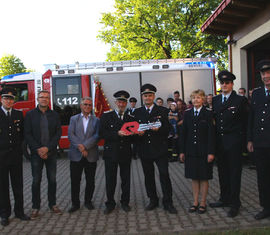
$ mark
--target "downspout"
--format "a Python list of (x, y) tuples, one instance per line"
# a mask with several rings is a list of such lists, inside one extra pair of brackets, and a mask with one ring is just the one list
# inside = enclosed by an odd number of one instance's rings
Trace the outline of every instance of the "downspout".
[[(233, 73), (232, 58), (232, 43), (228, 43), (228, 50), (229, 54), (228, 52), (229, 56), (228, 54), (229, 58), (229, 69), (231, 73)], [(232, 42), (232, 38), (231, 34), (229, 34), (228, 39), (229, 42)]]

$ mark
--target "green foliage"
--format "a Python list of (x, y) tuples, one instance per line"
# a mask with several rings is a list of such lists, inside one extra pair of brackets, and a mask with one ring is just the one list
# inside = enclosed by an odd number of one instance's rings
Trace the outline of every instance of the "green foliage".
[(106, 13), (102, 14), (101, 24), (103, 24), (103, 28), (99, 33), (98, 38), (104, 42), (111, 44), (111, 50), (107, 55), (109, 61), (126, 60), (149, 59), (204, 57), (217, 57), (219, 62), (219, 67), (225, 67), (227, 59), (227, 48), (224, 37), (215, 36), (201, 33), (200, 27), (211, 14), (221, 1), (219, 0), (115, 0), (115, 11), (111, 13)]
[(13, 55), (5, 55), (1, 58), (0, 59), (0, 78), (7, 75), (13, 74), (26, 72), (27, 70), (23, 63), (22, 63), (20, 59)]

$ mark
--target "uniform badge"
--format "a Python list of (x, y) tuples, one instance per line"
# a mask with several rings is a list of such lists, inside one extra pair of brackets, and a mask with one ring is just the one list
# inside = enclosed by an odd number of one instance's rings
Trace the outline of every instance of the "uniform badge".
[(19, 124), (20, 120), (14, 120), (14, 124)]

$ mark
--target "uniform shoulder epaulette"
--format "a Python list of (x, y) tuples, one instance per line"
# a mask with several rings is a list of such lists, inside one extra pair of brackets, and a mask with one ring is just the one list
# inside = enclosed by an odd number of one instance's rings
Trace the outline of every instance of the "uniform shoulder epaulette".
[(185, 110), (186, 111), (184, 112), (189, 111), (193, 108), (189, 108)]
[(261, 88), (262, 87), (257, 87), (252, 90), (254, 91)]
[(206, 110), (211, 111), (212, 111), (212, 109), (208, 107), (206, 107)]
[(109, 111), (105, 111), (102, 113), (109, 113), (114, 111), (112, 110), (107, 110)]

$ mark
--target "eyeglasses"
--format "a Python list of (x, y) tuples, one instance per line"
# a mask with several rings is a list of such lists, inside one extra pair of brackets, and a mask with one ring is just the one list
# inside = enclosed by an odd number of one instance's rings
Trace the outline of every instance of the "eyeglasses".
[(93, 104), (89, 104), (83, 103), (84, 106), (88, 106), (91, 107), (92, 105)]
[(221, 81), (220, 83), (221, 85), (226, 84), (227, 85), (231, 83), (231, 81)]
[(49, 99), (49, 97), (39, 96), (41, 97), (37, 97), (40, 99)]

